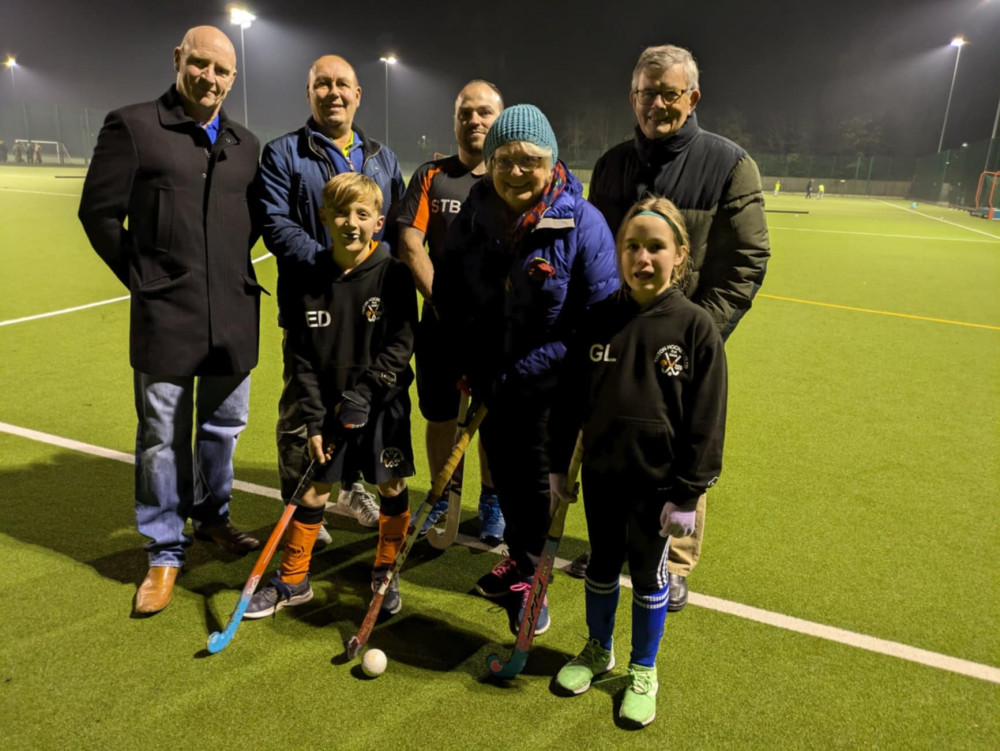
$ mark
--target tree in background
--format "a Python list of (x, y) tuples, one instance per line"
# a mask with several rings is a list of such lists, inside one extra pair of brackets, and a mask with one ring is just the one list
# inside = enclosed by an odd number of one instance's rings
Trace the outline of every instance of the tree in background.
[(746, 117), (742, 112), (731, 107), (723, 107), (718, 109), (710, 108), (703, 112), (704, 117), (699, 119), (699, 125), (733, 141), (748, 151), (752, 151), (754, 144), (758, 141), (752, 135), (748, 127)]
[(795, 119), (784, 112), (778, 111), (771, 111), (763, 121), (754, 125), (754, 131), (758, 136), (757, 142), (762, 152), (777, 154), (785, 154), (805, 152), (811, 152), (816, 138), (816, 125), (810, 120)]
[(838, 123), (837, 134), (838, 149), (841, 153), (856, 156), (871, 156), (885, 151), (884, 128), (880, 118), (871, 114), (857, 114)]

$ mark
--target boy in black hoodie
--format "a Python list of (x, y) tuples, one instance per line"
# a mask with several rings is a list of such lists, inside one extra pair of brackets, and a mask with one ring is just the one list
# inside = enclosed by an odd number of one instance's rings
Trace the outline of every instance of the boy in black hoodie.
[[(333, 484), (353, 479), (359, 470), (367, 481), (377, 485), (380, 501), (379, 537), (371, 588), (376, 590), (404, 540), (410, 517), (406, 478), (415, 474), (410, 436), (408, 388), (414, 378), (410, 365), (417, 315), (415, 284), (408, 267), (372, 238), (384, 224), (382, 192), (373, 180), (357, 173), (346, 172), (333, 177), (324, 187), (322, 216), (333, 240), (330, 252), (317, 258), (307, 277), (298, 281), (303, 294), (288, 314), (289, 341), (294, 355), (294, 376), (301, 390), (300, 407), (309, 435), (309, 453), (321, 466), (294, 514), (285, 542), (279, 574), (254, 595), (244, 617), (260, 619), (284, 607), (308, 602), (313, 594), (307, 577), (313, 544), (322, 524), (325, 503)], [(397, 577), (393, 579), (381, 609), (394, 614), (401, 608)]]

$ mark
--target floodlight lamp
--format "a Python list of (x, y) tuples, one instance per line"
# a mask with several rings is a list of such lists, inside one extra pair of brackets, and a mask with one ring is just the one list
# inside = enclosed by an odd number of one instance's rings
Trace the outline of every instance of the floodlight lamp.
[(12, 56), (8, 56), (8, 57), (4, 64), (7, 68), (12, 68), (17, 66), (16, 58)]
[(963, 46), (968, 43), (963, 37), (959, 36), (952, 39), (950, 46), (959, 48)]
[(230, 9), (230, 20), (232, 24), (240, 26), (243, 29), (247, 29), (256, 18), (254, 14), (242, 6), (232, 6)]
[(380, 61), (390, 65), (394, 65), (398, 62), (398, 58), (396, 58), (394, 54), (390, 54), (386, 56), (380, 57)]

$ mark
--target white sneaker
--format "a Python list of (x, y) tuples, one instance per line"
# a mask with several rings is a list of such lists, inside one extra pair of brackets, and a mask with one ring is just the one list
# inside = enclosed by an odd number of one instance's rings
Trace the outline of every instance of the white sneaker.
[(379, 507), (374, 494), (368, 491), (361, 482), (355, 482), (351, 487), (349, 495), (348, 507), (361, 526), (376, 529), (379, 525)]
[(327, 529), (325, 522), (320, 528), (313, 546), (313, 551), (317, 551), (321, 550), (331, 543), (332, 543), (332, 537)]
[(353, 510), (350, 506), (350, 489), (341, 485), (336, 501), (332, 502), (328, 500), (325, 506), (325, 512), (330, 513), (337, 511), (343, 514), (349, 515), (353, 517), (355, 515)]

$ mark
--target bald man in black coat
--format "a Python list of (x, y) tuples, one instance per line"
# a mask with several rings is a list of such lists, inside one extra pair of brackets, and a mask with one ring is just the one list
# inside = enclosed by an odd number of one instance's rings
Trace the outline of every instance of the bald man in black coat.
[(231, 526), (228, 507), (233, 479), (232, 458), (238, 436), (247, 423), (250, 371), (257, 363), (260, 291), (249, 253), (259, 234), (251, 192), (258, 165), (259, 143), (252, 133), (228, 117), (221, 106), (236, 77), (234, 46), (224, 33), (210, 26), (191, 28), (174, 52), (175, 84), (157, 100), (128, 106), (109, 113), (102, 128), (84, 186), (79, 217), (94, 249), (131, 293), (130, 360), (133, 369), (137, 418), (135, 511), (139, 531), (148, 538), (149, 570), (135, 597), (134, 614), (145, 617), (167, 606), (190, 539), (183, 530), (190, 517), (197, 537), (210, 539), (231, 553), (244, 553), (259, 546), (257, 540)]

